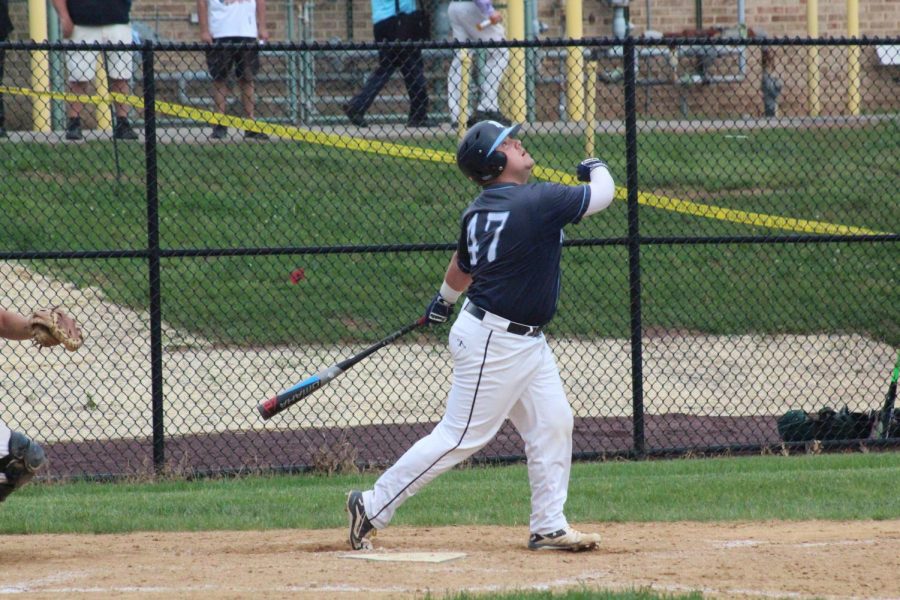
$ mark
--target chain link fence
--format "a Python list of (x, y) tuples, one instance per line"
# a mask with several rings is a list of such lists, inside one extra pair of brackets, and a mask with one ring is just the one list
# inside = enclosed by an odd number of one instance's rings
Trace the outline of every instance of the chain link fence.
[[(257, 413), (257, 403), (362, 349), (419, 317), (435, 292), (455, 242), (460, 214), (478, 191), (454, 166), (456, 144), (468, 120), (490, 117), (523, 123), (523, 142), (537, 161), (533, 179), (575, 184), (574, 166), (587, 155), (608, 160), (618, 188), (611, 208), (566, 230), (560, 310), (547, 330), (575, 415), (575, 452), (579, 458), (784, 450), (814, 444), (845, 446), (897, 444), (900, 426), (882, 409), (900, 345), (899, 71), (888, 61), (900, 40), (597, 39), (461, 44), (456, 43), (84, 46), (76, 54), (68, 44), (3, 43), (6, 139), (0, 140), (2, 306), (25, 313), (41, 305), (64, 305), (82, 322), (88, 341), (75, 355), (4, 343), (1, 419), (44, 444), (51, 461), (48, 476), (119, 476), (154, 472), (217, 473), (262, 469), (333, 469), (343, 464), (382, 465), (392, 461), (440, 420), (451, 368), (444, 326), (415, 331), (383, 349), (338, 379), (267, 422)], [(523, 456), (522, 441), (508, 423), (475, 460), (514, 460)]]

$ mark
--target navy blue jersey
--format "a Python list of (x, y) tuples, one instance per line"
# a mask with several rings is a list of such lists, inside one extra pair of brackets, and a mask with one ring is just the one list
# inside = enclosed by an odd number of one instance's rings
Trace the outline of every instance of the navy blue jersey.
[(461, 270), (473, 276), (466, 296), (480, 308), (518, 323), (540, 326), (549, 322), (555, 313), (560, 289), (560, 261), (563, 236), (562, 229), (566, 224), (578, 222), (588, 208), (591, 193), (587, 186), (573, 187), (550, 183), (541, 183), (520, 185), (502, 183), (485, 187), (463, 214), (458, 249), (458, 264)]

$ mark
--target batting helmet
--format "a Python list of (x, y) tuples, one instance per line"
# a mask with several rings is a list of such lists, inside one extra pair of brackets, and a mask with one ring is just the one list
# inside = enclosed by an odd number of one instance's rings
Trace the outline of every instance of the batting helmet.
[(505, 154), (496, 150), (506, 137), (515, 135), (520, 129), (519, 124), (506, 127), (495, 121), (481, 121), (469, 129), (459, 145), (457, 152), (457, 165), (464, 174), (472, 180), (480, 183), (484, 183), (500, 175), (506, 166), (507, 158)]

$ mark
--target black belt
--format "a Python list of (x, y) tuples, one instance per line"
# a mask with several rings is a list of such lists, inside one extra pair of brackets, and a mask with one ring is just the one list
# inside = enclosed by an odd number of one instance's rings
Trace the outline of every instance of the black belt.
[[(542, 331), (542, 326), (530, 326), (517, 323), (510, 321), (506, 329), (507, 332), (523, 336), (536, 337), (540, 335)], [(465, 306), (465, 310), (479, 320), (483, 320), (486, 314), (486, 311), (478, 307), (469, 301)]]

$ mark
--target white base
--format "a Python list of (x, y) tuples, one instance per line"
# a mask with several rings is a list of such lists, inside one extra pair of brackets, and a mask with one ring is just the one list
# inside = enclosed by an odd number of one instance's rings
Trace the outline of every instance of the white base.
[(340, 558), (345, 558), (387, 562), (408, 562), (441, 563), (465, 557), (466, 553), (456, 552), (400, 552), (398, 553), (357, 553), (340, 555)]

